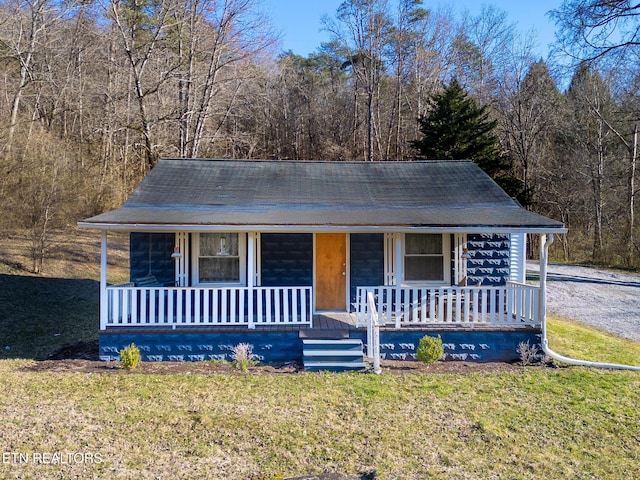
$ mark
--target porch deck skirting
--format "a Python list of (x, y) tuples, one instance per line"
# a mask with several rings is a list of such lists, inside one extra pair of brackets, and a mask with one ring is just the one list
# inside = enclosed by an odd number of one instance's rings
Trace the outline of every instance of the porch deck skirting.
[[(213, 327), (194, 328), (182, 326), (176, 330), (166, 329), (113, 328), (99, 333), (99, 356), (102, 361), (119, 361), (119, 351), (133, 342), (140, 349), (142, 361), (207, 361), (214, 360), (231, 361), (233, 347), (241, 342), (250, 344), (256, 359), (263, 363), (302, 362), (304, 327), (294, 330), (289, 327), (270, 328), (263, 326), (254, 330), (233, 328)], [(496, 362), (511, 362), (519, 360), (518, 345), (522, 342), (529, 342), (531, 346), (539, 345), (541, 334), (540, 329), (529, 327), (503, 327), (499, 329), (479, 328), (468, 328), (457, 326), (446, 326), (439, 328), (413, 327), (399, 329), (384, 327), (380, 332), (381, 360), (413, 360), (420, 340), (425, 335), (442, 337), (445, 361)], [(354, 327), (344, 332), (344, 338), (361, 339), (366, 351), (367, 329)], [(329, 331), (328, 338), (335, 338), (335, 331)]]

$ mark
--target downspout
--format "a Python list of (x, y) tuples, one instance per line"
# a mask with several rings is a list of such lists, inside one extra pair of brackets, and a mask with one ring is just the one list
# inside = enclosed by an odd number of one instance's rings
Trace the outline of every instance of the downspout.
[(546, 287), (548, 254), (548, 250), (554, 239), (553, 234), (550, 234), (548, 242), (545, 235), (541, 235), (540, 252), (540, 282), (539, 311), (541, 316), (542, 336), (542, 349), (546, 355), (557, 361), (571, 365), (592, 367), (597, 368), (627, 370), (640, 371), (640, 366), (634, 366), (618, 364), (594, 362), (570, 358), (559, 354), (549, 348), (546, 332)]

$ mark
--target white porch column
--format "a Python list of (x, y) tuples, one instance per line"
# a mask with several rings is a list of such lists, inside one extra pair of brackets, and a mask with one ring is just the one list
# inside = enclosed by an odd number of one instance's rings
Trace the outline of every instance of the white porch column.
[(401, 297), (401, 287), (404, 276), (403, 247), (402, 242), (403, 234), (398, 232), (395, 236), (395, 264), (396, 295), (395, 308), (396, 328), (400, 328)]
[(101, 252), (100, 275), (100, 330), (106, 330), (108, 313), (107, 282), (107, 231), (103, 229), (101, 237)]
[(456, 233), (454, 236), (454, 277), (453, 284), (460, 286), (466, 286), (467, 270), (467, 258), (463, 257), (467, 242), (467, 237), (466, 233)]
[(175, 286), (180, 287), (185, 287), (189, 285), (188, 264), (190, 256), (189, 253), (189, 232), (175, 232), (175, 243), (173, 256), (175, 260)]
[(256, 232), (248, 232), (247, 239), (247, 256), (248, 260), (247, 271), (248, 313), (247, 311), (248, 319), (248, 328), (253, 329), (255, 328), (253, 313), (253, 292), (255, 285), (256, 259)]
[(396, 234), (392, 233), (385, 233), (384, 236), (384, 286), (392, 286), (396, 284), (396, 269), (394, 264), (395, 262), (395, 251), (394, 249)]

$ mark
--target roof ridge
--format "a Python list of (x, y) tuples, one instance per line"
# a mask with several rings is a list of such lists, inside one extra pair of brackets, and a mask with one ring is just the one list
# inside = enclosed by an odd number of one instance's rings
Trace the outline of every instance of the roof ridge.
[(391, 165), (396, 164), (414, 164), (451, 162), (452, 163), (463, 163), (474, 162), (470, 159), (426, 159), (404, 160), (378, 160), (374, 161), (356, 160), (320, 160), (288, 159), (243, 159), (221, 158), (186, 158), (162, 157), (158, 161), (187, 161), (210, 162), (227, 162), (250, 163), (275, 163), (320, 164), (356, 164), (369, 165), (374, 164), (376, 165), (387, 164)]

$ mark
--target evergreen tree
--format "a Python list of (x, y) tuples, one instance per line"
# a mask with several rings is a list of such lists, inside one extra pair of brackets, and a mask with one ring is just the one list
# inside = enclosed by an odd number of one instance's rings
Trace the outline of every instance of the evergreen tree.
[(498, 122), (491, 119), (486, 106), (479, 106), (473, 98), (469, 97), (457, 80), (453, 79), (444, 90), (431, 96), (430, 100), (432, 107), (428, 113), (419, 118), (419, 122), (422, 138), (411, 143), (417, 149), (419, 158), (445, 160), (471, 160), (496, 181), (508, 194), (517, 199), (523, 204), (529, 204), (529, 199), (524, 190), (523, 183), (509, 173), (509, 164), (502, 154), (498, 138), (494, 131)]

